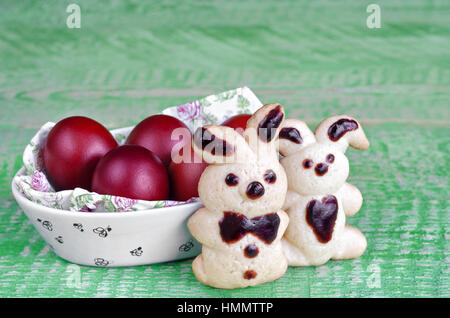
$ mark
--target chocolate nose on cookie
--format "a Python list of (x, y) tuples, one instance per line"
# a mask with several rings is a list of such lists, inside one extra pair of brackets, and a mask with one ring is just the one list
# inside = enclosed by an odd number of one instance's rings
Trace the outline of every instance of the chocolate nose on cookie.
[(328, 165), (324, 163), (320, 163), (316, 165), (315, 170), (315, 171), (318, 176), (322, 176), (327, 173), (328, 169)]
[(246, 193), (249, 198), (253, 200), (257, 199), (264, 195), (265, 190), (263, 185), (259, 182), (255, 181), (253, 182), (252, 182), (248, 185)]

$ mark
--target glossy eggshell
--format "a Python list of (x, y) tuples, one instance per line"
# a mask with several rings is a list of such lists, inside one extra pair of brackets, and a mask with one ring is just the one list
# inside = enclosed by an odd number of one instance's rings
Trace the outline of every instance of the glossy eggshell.
[[(170, 181), (171, 195), (174, 200), (181, 201), (185, 201), (193, 197), (198, 197), (198, 183), (201, 175), (208, 164), (195, 154), (191, 147), (191, 152), (190, 161), (183, 161), (179, 163), (171, 162), (168, 169)], [(183, 150), (179, 153), (183, 154)]]
[(124, 145), (114, 149), (105, 155), (99, 162), (94, 172), (92, 180), (92, 191), (102, 194), (114, 195), (134, 199), (146, 200), (150, 201), (155, 200), (167, 200), (169, 193), (169, 182), (166, 169), (159, 158), (153, 153), (144, 147), (133, 145)]
[(91, 185), (91, 180), (94, 169), (99, 160), (108, 152), (119, 145), (108, 130), (99, 123), (89, 118), (80, 116), (75, 116), (63, 119), (56, 124), (49, 133), (46, 140), (43, 152), (45, 170), (49, 181), (55, 189), (57, 191), (72, 189), (79, 187), (89, 190)]
[[(183, 145), (191, 142), (191, 134), (189, 128), (181, 121), (174, 117), (166, 115), (153, 115), (140, 122), (132, 131), (129, 135), (125, 143), (127, 144), (138, 145), (142, 146), (150, 150), (158, 156), (166, 167), (170, 164), (172, 149), (177, 143), (181, 150)], [(172, 138), (172, 133), (176, 128), (181, 128), (185, 129), (185, 137), (183, 138), (177, 135), (174, 141)]]
[(247, 122), (248, 120), (251, 116), (250, 114), (240, 114), (229, 118), (220, 125), (230, 127), (236, 130), (242, 135), (244, 130), (246, 129)]

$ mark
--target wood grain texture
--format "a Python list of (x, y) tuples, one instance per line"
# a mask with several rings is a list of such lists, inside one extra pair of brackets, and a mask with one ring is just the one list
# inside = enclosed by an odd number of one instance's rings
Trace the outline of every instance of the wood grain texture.
[[(67, 28), (65, 8), (70, 2), (39, 1), (2, 1), (0, 8), (0, 297), (156, 297), (375, 297), (450, 297), (450, 224), (449, 219), (450, 105), (450, 6), (448, 1), (376, 1), (381, 6), (382, 29), (372, 30), (366, 27), (366, 3), (353, 1), (204, 1), (171, 1), (142, 3), (138, 1), (75, 1), (82, 9), (82, 28), (77, 30)], [(276, 101), (284, 105), (289, 116), (304, 119), (313, 126), (326, 116), (342, 113), (357, 117), (364, 125), (372, 146), (366, 152), (348, 150), (351, 167), (350, 181), (362, 191), (365, 200), (362, 210), (347, 221), (367, 234), (368, 251), (358, 260), (333, 261), (318, 267), (290, 268), (280, 280), (257, 287), (228, 291), (210, 288), (197, 282), (190, 267), (191, 260), (130, 268), (102, 268), (80, 267), (81, 285), (77, 288), (68, 286), (67, 281), (71, 276), (70, 264), (55, 255), (36, 232), (12, 197), (10, 190), (11, 178), (20, 167), (23, 148), (39, 126), (48, 121), (55, 121), (70, 115), (85, 115), (98, 120), (110, 128), (132, 125), (161, 109), (244, 85), (249, 86), (264, 103)]]

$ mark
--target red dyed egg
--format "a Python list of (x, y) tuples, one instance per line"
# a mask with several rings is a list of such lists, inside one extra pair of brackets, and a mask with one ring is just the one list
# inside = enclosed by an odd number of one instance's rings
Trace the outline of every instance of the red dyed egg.
[[(175, 151), (177, 152), (185, 145), (191, 143), (192, 136), (188, 127), (182, 122), (175, 117), (164, 115), (153, 115), (140, 122), (132, 131), (126, 140), (126, 144), (129, 144), (142, 146), (150, 150), (158, 156), (166, 167), (170, 164), (172, 149), (176, 147)], [(172, 132), (174, 132), (174, 135), (172, 139)], [(173, 131), (178, 129), (176, 132)]]
[(242, 135), (246, 127), (248, 119), (252, 116), (249, 114), (240, 114), (232, 117), (231, 117), (222, 123), (221, 125), (224, 126), (230, 127), (236, 130)]
[(91, 180), (93, 172), (99, 160), (108, 152), (119, 145), (108, 130), (99, 123), (89, 118), (80, 116), (76, 116), (66, 118), (58, 122), (52, 129), (48, 135), (43, 151), (44, 165), (48, 179), (56, 191), (72, 189), (79, 187), (89, 190), (91, 186)]
[[(190, 151), (190, 156), (186, 156), (186, 159), (176, 164), (173, 160), (170, 164), (168, 169), (170, 181), (171, 193), (174, 200), (181, 201), (185, 201), (193, 197), (198, 197), (198, 183), (201, 175), (208, 164), (205, 162), (193, 152), (192, 148), (188, 148)], [(183, 150), (179, 153), (183, 156)]]
[(167, 200), (169, 193), (169, 183), (166, 169), (159, 158), (153, 153), (144, 147), (133, 145), (124, 145), (114, 149), (105, 155), (99, 162), (94, 172), (92, 180), (92, 191), (102, 194), (106, 194), (151, 201), (154, 200)]

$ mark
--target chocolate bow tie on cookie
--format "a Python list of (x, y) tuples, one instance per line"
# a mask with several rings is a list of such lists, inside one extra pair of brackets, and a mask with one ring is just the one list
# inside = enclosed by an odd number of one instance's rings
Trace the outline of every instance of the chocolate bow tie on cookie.
[(276, 238), (280, 222), (280, 218), (276, 213), (272, 213), (249, 219), (245, 215), (233, 212), (224, 212), (224, 217), (219, 221), (220, 233), (223, 240), (227, 243), (234, 243), (243, 238), (246, 234), (251, 233), (259, 238), (267, 244), (269, 244)]

